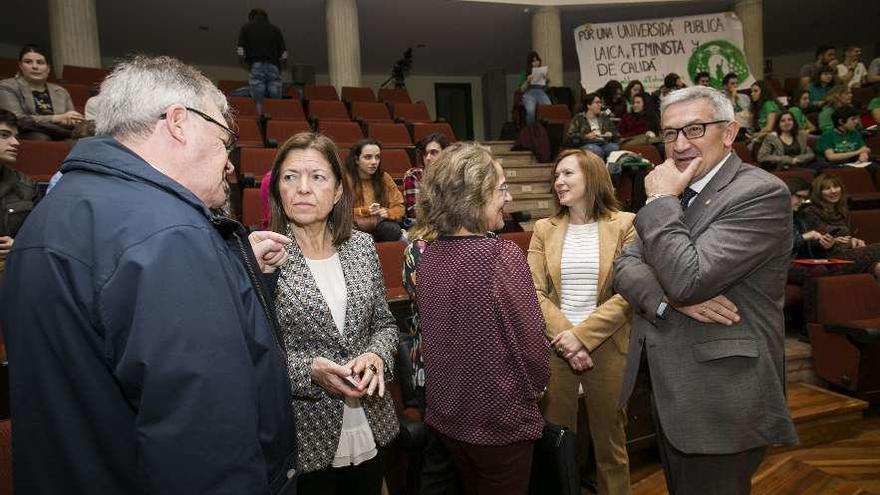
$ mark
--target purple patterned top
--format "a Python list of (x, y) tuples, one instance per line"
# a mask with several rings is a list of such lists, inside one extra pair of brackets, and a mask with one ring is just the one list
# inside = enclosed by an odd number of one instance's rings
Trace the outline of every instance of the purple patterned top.
[(428, 245), (419, 264), (416, 291), (420, 317), (426, 375), (427, 409), (426, 423), (445, 435), (467, 443), (482, 445), (503, 445), (540, 438), (544, 422), (537, 403), (549, 380), (549, 345), (544, 333), (545, 326), (525, 256), (517, 245), (490, 234), (486, 236), (443, 236)]

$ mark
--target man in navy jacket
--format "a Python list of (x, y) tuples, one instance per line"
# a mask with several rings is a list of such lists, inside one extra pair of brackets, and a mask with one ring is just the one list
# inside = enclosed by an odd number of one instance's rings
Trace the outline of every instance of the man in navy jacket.
[(265, 235), (253, 254), (246, 232), (237, 224), (210, 213), (226, 201), (225, 173), (230, 169), (227, 150), (234, 146), (235, 133), (226, 125), (227, 101), (200, 72), (170, 57), (137, 57), (120, 64), (102, 85), (96, 124), (98, 137), (80, 141), (63, 163), (64, 180), (34, 210), (20, 231), (9, 259), (1, 308), (10, 364), (15, 492), (31, 494), (261, 494), (292, 493), (295, 489), (293, 421), (289, 409), (290, 393), (284, 357), (276, 337), (270, 289), (261, 281), (261, 267), (287, 238)]

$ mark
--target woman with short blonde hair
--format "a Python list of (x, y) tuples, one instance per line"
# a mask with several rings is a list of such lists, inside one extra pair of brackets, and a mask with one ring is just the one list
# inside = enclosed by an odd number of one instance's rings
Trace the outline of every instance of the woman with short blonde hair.
[(426, 230), (439, 236), (426, 247), (417, 268), (416, 301), (419, 307), (426, 380), (426, 423), (450, 452), (465, 488), (476, 494), (527, 494), (534, 441), (540, 438), (544, 423), (537, 403), (549, 378), (547, 341), (543, 334), (544, 324), (523, 253), (514, 242), (499, 239), (489, 231), (503, 227), (503, 206), (511, 199), (502, 169), (488, 148), (474, 143), (457, 143), (444, 150), (426, 172), (418, 201), (417, 223), (427, 223)]
[(559, 208), (557, 216), (537, 221), (532, 237), (528, 257), (534, 285), (546, 324), (545, 331), (557, 354), (550, 358), (551, 377), (542, 405), (545, 421), (577, 431), (578, 387), (583, 387), (597, 464), (599, 494), (629, 494), (630, 486), (625, 430), (626, 416), (617, 406), (627, 359), (632, 312), (626, 300), (612, 292), (613, 261), (635, 237), (633, 213), (620, 212), (609, 173), (601, 160), (590, 151), (570, 150), (562, 153), (556, 161), (554, 187)]

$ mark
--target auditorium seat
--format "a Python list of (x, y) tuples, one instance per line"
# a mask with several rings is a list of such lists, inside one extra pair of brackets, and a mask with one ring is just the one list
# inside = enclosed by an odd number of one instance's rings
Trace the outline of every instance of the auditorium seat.
[(237, 131), (239, 135), (238, 144), (239, 147), (263, 147), (265, 144), (262, 133), (255, 116), (251, 116), (243, 118), (236, 119)]
[(0, 79), (10, 78), (14, 76), (19, 69), (19, 64), (17, 59), (0, 58)]
[(241, 219), (241, 223), (252, 229), (258, 229), (262, 224), (264, 212), (259, 188), (244, 188), (242, 194)]
[(331, 138), (338, 147), (350, 147), (360, 141), (364, 137), (360, 126), (354, 122), (324, 121), (319, 121), (319, 131)]
[(266, 133), (269, 140), (274, 140), (276, 145), (280, 146), (289, 138), (297, 133), (308, 132), (312, 130), (308, 122), (302, 121), (271, 120), (267, 122)]
[(567, 126), (572, 117), (571, 113), (567, 105), (561, 104), (554, 105), (537, 105), (536, 116), (537, 120), (553, 124), (560, 124)]
[(242, 148), (239, 157), (238, 169), (241, 176), (247, 178), (249, 183), (251, 179), (259, 183), (263, 175), (270, 171), (276, 154), (277, 150), (273, 148)]
[(772, 174), (778, 177), (783, 180), (789, 177), (800, 177), (809, 183), (811, 182), (815, 176), (814, 172), (810, 170), (786, 170), (782, 171), (773, 171)]
[(308, 105), (309, 116), (311, 120), (316, 120), (320, 122), (335, 121), (340, 121), (349, 122), (351, 119), (345, 106), (341, 101), (311, 100)]
[(419, 123), (433, 123), (427, 107), (422, 101), (418, 103), (395, 103), (390, 105), (393, 116), (396, 121), (398, 121), (410, 124)]
[(298, 121), (305, 122), (307, 119), (300, 100), (290, 99), (265, 99), (263, 105), (263, 111), (273, 120)]
[(229, 96), (227, 100), (231, 108), (233, 108), (237, 118), (247, 117), (250, 118), (255, 118), (258, 116), (254, 100), (249, 97), (235, 97)]
[(399, 241), (392, 241), (388, 242), (380, 242), (376, 243), (376, 248), (383, 274), (386, 292), (386, 298), (389, 303), (394, 302), (404, 301), (408, 299), (408, 295), (403, 286), (403, 280), (402, 278), (404, 251), (406, 244)]
[(854, 235), (869, 244), (876, 243), (880, 243), (880, 209), (873, 209), (871, 210), (858, 210), (850, 211), (850, 225)]
[(367, 136), (377, 140), (381, 143), (383, 147), (409, 147), (413, 144), (405, 125), (401, 124), (387, 123), (371, 123), (367, 125)]
[(379, 122), (392, 124), (393, 121), (386, 105), (384, 103), (356, 101), (351, 103), (351, 115), (353, 119), (362, 123), (370, 123)]
[(522, 232), (513, 232), (503, 233), (498, 236), (503, 239), (508, 240), (515, 242), (527, 257), (532, 234), (532, 232), (528, 231)]
[(783, 84), (785, 93), (789, 95), (793, 95), (800, 87), (800, 78), (794, 77), (784, 78)]
[(224, 80), (218, 80), (217, 85), (218, 89), (225, 94), (229, 95), (228, 94), (240, 88), (245, 87), (249, 87), (248, 81)]
[(84, 113), (85, 104), (89, 98), (97, 94), (97, 89), (92, 85), (85, 84), (65, 83), (63, 86), (69, 93), (73, 102), (75, 109), (81, 113)]
[(109, 72), (108, 70), (97, 68), (85, 67), (70, 65), (65, 65), (62, 72), (62, 80), (64, 83), (83, 84), (96, 86), (100, 84)]
[(2, 420), (0, 423), (0, 495), (12, 495), (13, 491), (12, 480), (12, 465), (11, 424), (10, 420)]
[(873, 155), (880, 156), (880, 133), (875, 133), (867, 138), (866, 145), (870, 148)]
[(439, 133), (444, 135), (448, 139), (450, 143), (457, 141), (457, 140), (451, 126), (447, 123), (442, 122), (440, 123), (420, 123), (411, 125), (411, 130), (413, 142), (417, 142), (424, 137), (433, 133)]
[(305, 86), (304, 93), (305, 98), (311, 102), (319, 100), (324, 101), (339, 101), (339, 96), (334, 86), (326, 85), (314, 85), (312, 86)]
[(380, 88), (378, 91), (378, 101), (386, 103), (413, 103), (408, 92), (405, 88)]
[(749, 164), (757, 165), (751, 151), (746, 143), (741, 141), (735, 141), (733, 144), (733, 150), (742, 161)]
[(645, 159), (655, 165), (662, 163), (662, 158), (656, 147), (649, 145), (623, 145), (620, 149), (639, 154)]
[(851, 88), (852, 94), (852, 105), (857, 108), (865, 108), (870, 101), (874, 96), (874, 89), (871, 87), (860, 87), (856, 88)]
[(383, 149), (381, 151), (381, 165), (383, 170), (395, 179), (402, 179), (406, 172), (412, 167), (409, 155), (405, 149)]
[(356, 102), (377, 102), (376, 98), (371, 88), (365, 87), (350, 87), (346, 86), (341, 88), (341, 97), (342, 101), (351, 103)]
[(874, 329), (880, 328), (880, 288), (871, 274), (855, 274), (816, 278), (816, 313), (808, 327), (812, 351), (813, 364), (817, 375), (833, 385), (870, 402), (880, 402), (880, 374), (876, 373), (876, 365), (880, 360), (880, 338)]
[(62, 163), (72, 148), (72, 144), (64, 141), (45, 141), (23, 140), (20, 143), (18, 159), (12, 167), (38, 182), (47, 182), (59, 169)]

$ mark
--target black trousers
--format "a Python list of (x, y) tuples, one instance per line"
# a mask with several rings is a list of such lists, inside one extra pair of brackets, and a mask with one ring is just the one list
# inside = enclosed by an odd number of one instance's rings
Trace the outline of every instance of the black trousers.
[[(425, 425), (426, 444), (421, 452), (418, 495), (460, 495), (463, 491), (459, 475), (454, 462), (447, 448), (436, 435), (433, 429)], [(424, 418), (425, 408), (425, 389), (417, 386), (416, 392), (420, 408)]]
[(717, 455), (689, 454), (677, 450), (669, 441), (664, 433), (655, 406), (654, 411), (658, 447), (668, 489), (669, 495), (749, 495), (751, 491), (751, 479), (765, 456), (766, 447), (758, 447), (737, 453)]
[(351, 466), (339, 468), (328, 467), (320, 470), (300, 475), (297, 482), (297, 495), (381, 495), (382, 482), (384, 474), (382, 449), (377, 456), (356, 466)]

